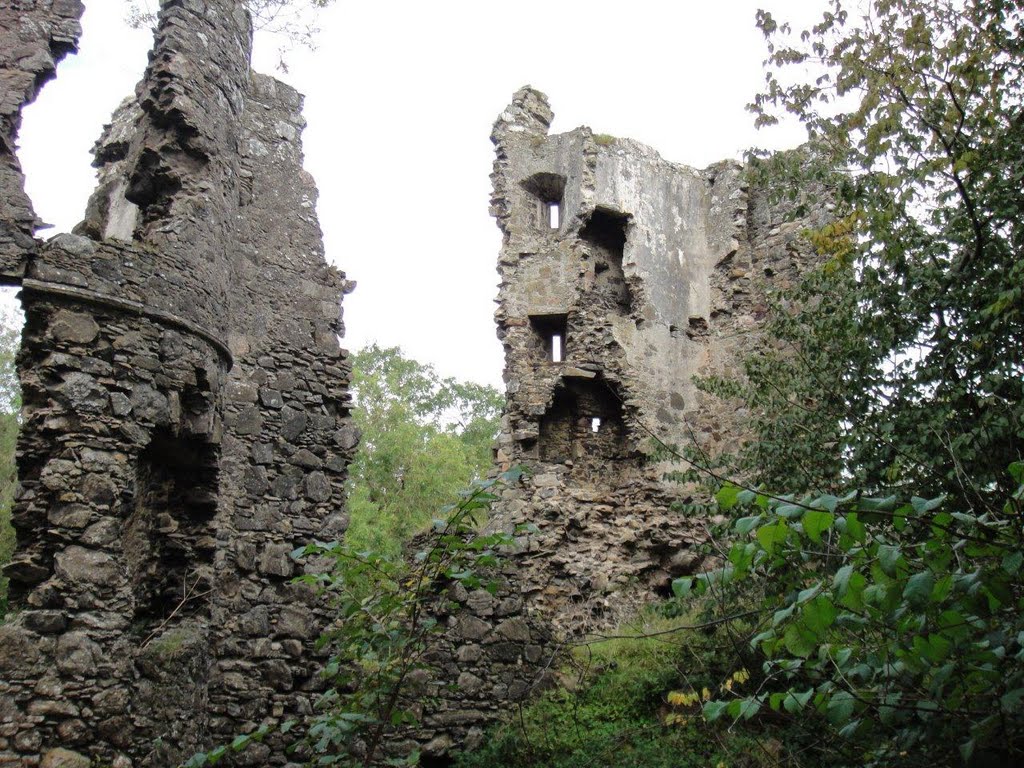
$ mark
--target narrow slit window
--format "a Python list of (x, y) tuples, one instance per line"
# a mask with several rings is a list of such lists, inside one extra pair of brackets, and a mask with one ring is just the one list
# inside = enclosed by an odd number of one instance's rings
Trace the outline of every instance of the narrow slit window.
[(601, 419), (598, 417), (591, 417), (591, 432), (596, 433), (600, 431), (601, 423)]
[(551, 361), (557, 363), (563, 361), (563, 340), (561, 334), (553, 334), (551, 338)]
[(548, 224), (549, 228), (554, 229), (558, 229), (560, 226), (560, 202), (550, 202), (547, 204)]

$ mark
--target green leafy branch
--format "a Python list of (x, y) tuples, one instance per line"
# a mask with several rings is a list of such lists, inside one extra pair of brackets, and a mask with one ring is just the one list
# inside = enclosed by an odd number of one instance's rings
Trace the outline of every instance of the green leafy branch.
[[(514, 545), (513, 535), (503, 532), (480, 532), (489, 508), (497, 499), (496, 488), (517, 482), (523, 471), (516, 467), (493, 479), (474, 482), (458, 501), (445, 507), (430, 531), (417, 541), (422, 547), (410, 558), (358, 549), (344, 542), (316, 542), (296, 549), (291, 557), (306, 564), (309, 572), (295, 580), (317, 587), (337, 611), (336, 621), (319, 637), (316, 647), (330, 651), (322, 673), (325, 686), (308, 721), (288, 720), (277, 729), (280, 733), (301, 732), (301, 736), (287, 750), (318, 766), (418, 765), (418, 752), (398, 758), (384, 756), (388, 735), (418, 720), (411, 692), (424, 673), (429, 677), (430, 665), (427, 658), (436, 636), (445, 629), (436, 619), (447, 606), (447, 585), (456, 582), (468, 589), (482, 588), (494, 593), (500, 585), (487, 575), (500, 565), (500, 551)], [(184, 768), (212, 765), (231, 752), (237, 752), (267, 736), (271, 729), (265, 725), (252, 734), (238, 737), (229, 745), (194, 755)]]
[(1024, 754), (1020, 734), (1024, 725), (1024, 559), (1021, 521), (1024, 510), (1024, 462), (1009, 467), (1016, 488), (998, 514), (957, 509), (944, 497), (899, 502), (895, 497), (869, 498), (858, 493), (787, 500), (727, 485), (718, 494), (719, 507), (736, 515), (728, 561), (714, 571), (675, 580), (672, 587), (678, 599), (753, 580), (774, 585), (762, 599), (765, 618), (749, 645), (763, 656), (763, 683), (754, 694), (704, 702), (705, 718), (751, 719), (764, 709), (795, 714), (807, 711), (819, 713), (851, 739), (881, 728), (893, 737), (878, 749), (914, 749), (956, 742), (965, 762), (979, 749), (1007, 756)]

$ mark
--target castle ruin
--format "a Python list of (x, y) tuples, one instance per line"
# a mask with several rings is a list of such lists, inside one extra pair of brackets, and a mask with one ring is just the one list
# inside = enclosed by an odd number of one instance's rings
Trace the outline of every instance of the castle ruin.
[[(41, 242), (13, 151), (21, 111), (77, 43), (82, 5), (75, 0), (6, 2), (0, 22), (0, 59), (5, 85), (0, 141), (0, 277), (20, 289), (27, 320), (18, 365), (25, 397), (18, 460), (21, 487), (14, 513), (19, 552), (7, 567), (15, 616), (0, 627), (0, 765), (44, 765), (55, 749), (76, 750), (117, 766), (167, 766), (253, 727), (308, 713), (318, 684), (313, 642), (326, 622), (314, 593), (293, 584), (292, 549), (310, 540), (337, 538), (346, 527), (342, 484), (359, 437), (349, 421), (349, 365), (340, 344), (340, 299), (353, 285), (324, 261), (312, 179), (301, 169), (301, 97), (285, 84), (250, 71), (251, 24), (238, 0), (164, 0), (150, 65), (95, 147), (99, 185), (76, 232)], [(693, 377), (732, 371), (758, 343), (768, 291), (793, 281), (812, 258), (799, 231), (819, 215), (797, 222), (733, 161), (699, 171), (665, 161), (647, 146), (581, 129), (550, 136), (552, 112), (543, 93), (524, 87), (495, 123), (492, 212), (503, 234), (497, 323), (506, 358), (507, 404), (495, 464), (530, 468), (522, 483), (504, 491), (491, 524), (511, 531), (522, 522), (536, 527), (507, 558), (498, 594), (453, 587), (433, 680), (424, 682), (423, 727), (412, 737), (433, 757), (480, 743), (485, 725), (550, 682), (561, 641), (613, 623), (667, 589), (673, 577), (700, 570), (703, 527), (672, 509), (686, 490), (663, 479), (663, 466), (651, 459), (655, 442), (693, 446), (711, 456), (744, 437), (744, 414), (700, 391)], [(261, 744), (237, 757), (244, 765), (286, 764), (283, 752)]]
[[(95, 148), (100, 183), (80, 227), (43, 244), (33, 236), (37, 221), (24, 194), (13, 148), (21, 106), (33, 98), (62, 55), (75, 49), (82, 6), (75, 0), (34, 0), (5, 5), (0, 22), (0, 49), (4, 68), (2, 276), (5, 283), (20, 286), (26, 321), (18, 363), (24, 402), (18, 460), (21, 489), (13, 513), (19, 549), (7, 568), (14, 617), (0, 629), (0, 765), (34, 765), (53, 747), (77, 750), (116, 765), (172, 766), (199, 748), (229, 740), (246, 726), (308, 712), (318, 666), (311, 647), (321, 628), (312, 591), (293, 586), (292, 548), (315, 537), (338, 537), (346, 527), (342, 483), (358, 437), (349, 422), (348, 363), (339, 345), (341, 296), (353, 286), (324, 260), (313, 181), (301, 166), (301, 97), (291, 87), (250, 70), (251, 23), (241, 4), (232, 0), (168, 0), (163, 3), (149, 65), (134, 97), (124, 102)], [(244, 756), (249, 764), (272, 764), (262, 744)]]
[(525, 544), (534, 565), (529, 601), (567, 632), (579, 633), (629, 614), (635, 601), (668, 594), (672, 578), (697, 571), (701, 564), (695, 545), (706, 538), (700, 521), (686, 520), (670, 507), (690, 490), (663, 480), (665, 466), (651, 459), (659, 445), (690, 446), (706, 458), (737, 447), (746, 434), (745, 413), (698, 388), (694, 377), (734, 373), (759, 344), (769, 291), (790, 285), (814, 259), (801, 231), (823, 217), (821, 210), (791, 221), (792, 203), (773, 200), (740, 163), (726, 161), (700, 171), (666, 161), (653, 150), (632, 140), (594, 134), (588, 127), (549, 136), (552, 113), (543, 93), (524, 87), (497, 120), (492, 136), (496, 149), (492, 211), (504, 236), (499, 265), (501, 283), (496, 321), (505, 352), (508, 401), (496, 452), (499, 464), (530, 466), (533, 476), (503, 502), (497, 516), (511, 530), (515, 523), (530, 521), (542, 530)]
[(726, 161), (700, 171), (666, 161), (653, 150), (632, 140), (595, 134), (588, 127), (550, 136), (553, 115), (545, 95), (525, 86), (499, 116), (491, 136), (496, 150), (491, 211), (504, 235), (498, 266), (501, 281), (495, 319), (505, 353), (506, 407), (495, 452), (498, 469), (522, 465), (529, 472), (496, 503), (490, 525), (512, 534), (528, 524), (534, 532), (517, 536), (518, 550), (506, 556), (498, 595), (454, 587), (449, 593), (458, 608), (445, 617), (448, 629), (437, 650), (437, 674), (418, 737), (426, 755), (441, 754), (452, 745), (471, 749), (485, 737), (482, 728), (554, 681), (563, 645), (632, 617), (640, 607), (669, 595), (672, 578), (701, 571), (707, 521), (683, 515), (675, 505), (700, 490), (664, 480), (666, 466), (655, 458), (658, 444), (693, 446), (706, 457), (737, 447), (747, 432), (744, 412), (698, 389), (693, 377), (735, 372), (760, 343), (769, 291), (790, 285), (815, 259), (801, 231), (825, 220), (823, 207), (794, 220), (791, 201), (779, 201), (750, 181), (747, 167)]

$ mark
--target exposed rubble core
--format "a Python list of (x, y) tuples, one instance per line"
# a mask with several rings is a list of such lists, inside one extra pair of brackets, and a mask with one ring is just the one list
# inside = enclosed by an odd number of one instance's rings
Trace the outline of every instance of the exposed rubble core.
[[(340, 297), (354, 286), (324, 260), (313, 179), (301, 168), (301, 96), (288, 86), (250, 71), (251, 25), (242, 3), (231, 0), (164, 0), (150, 63), (134, 98), (123, 103), (95, 149), (100, 181), (82, 225), (43, 244), (32, 237), (34, 221), (5, 212), (4, 226), (17, 235), (3, 255), (5, 281), (21, 286), (26, 322), (18, 365), (24, 393), (23, 426), (18, 448), (21, 491), (13, 513), (19, 548), (8, 569), (14, 618), (0, 629), (0, 764), (36, 765), (54, 750), (70, 749), (115, 766), (168, 766), (256, 726), (307, 712), (318, 682), (312, 643), (325, 623), (313, 594), (290, 583), (295, 566), (288, 553), (313, 538), (337, 538), (345, 529), (343, 482), (358, 436), (348, 417), (350, 366), (340, 345)], [(81, 13), (78, 3), (18, 3), (17, 29), (46, 31), (61, 7)], [(287, 758), (271, 745), (257, 745), (240, 758), (249, 765), (284, 764)], [(23, 198), (20, 178), (7, 174), (0, 191), (6, 201)], [(50, 37), (72, 50), (77, 29), (66, 23)], [(24, 56), (7, 61), (4, 79), (29, 70)]]

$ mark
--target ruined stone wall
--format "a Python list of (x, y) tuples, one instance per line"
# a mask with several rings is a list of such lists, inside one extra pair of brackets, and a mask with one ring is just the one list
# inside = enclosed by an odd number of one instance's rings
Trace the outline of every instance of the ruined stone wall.
[(21, 109), (35, 99), (43, 85), (54, 76), (57, 64), (67, 54), (76, 51), (81, 31), (79, 20), (84, 9), (80, 0), (0, 0), (0, 275), (20, 274), (26, 252), (33, 247), (35, 230), (40, 223), (24, 190), (24, 180), (16, 153), (16, 141), (21, 122)]
[(557, 628), (574, 635), (619, 620), (640, 601), (666, 593), (672, 578), (701, 567), (695, 545), (704, 539), (703, 522), (684, 519), (669, 508), (689, 490), (661, 480), (665, 467), (649, 460), (657, 441), (678, 447), (695, 446), (708, 457), (736, 447), (747, 436), (742, 412), (698, 390), (694, 377), (739, 372), (743, 356), (757, 348), (769, 292), (790, 283), (815, 260), (799, 231), (822, 220), (824, 210), (791, 222), (786, 207), (771, 202), (766, 190), (750, 188), (742, 165), (726, 161), (701, 171), (665, 161), (655, 151), (632, 140), (594, 134), (586, 128), (549, 136), (552, 113), (543, 94), (525, 87), (496, 122), (492, 137), (497, 149), (492, 210), (503, 233), (497, 323), (506, 356), (507, 406), (497, 455), (501, 465), (526, 464), (534, 473), (500, 505), (497, 517), (502, 526), (531, 521), (542, 529), (525, 544), (533, 555), (524, 583), (528, 603), (550, 616)]
[[(507, 711), (516, 700), (551, 684), (564, 644), (632, 616), (639, 607), (668, 594), (673, 577), (700, 571), (707, 522), (674, 512), (673, 503), (692, 501), (695, 488), (663, 480), (666, 466), (651, 459), (656, 440), (681, 448), (695, 447), (708, 456), (737, 447), (748, 435), (743, 411), (698, 389), (694, 377), (739, 373), (743, 357), (758, 348), (769, 292), (790, 284), (816, 260), (800, 230), (823, 222), (828, 211), (819, 210), (792, 222), (790, 204), (775, 203), (769, 190), (750, 186), (744, 166), (727, 161), (699, 171), (663, 160), (654, 150), (630, 140), (595, 134), (588, 127), (549, 136), (552, 113), (545, 96), (529, 87), (520, 90), (495, 124), (492, 139), (496, 147), (491, 208), (504, 237), (497, 267), (501, 280), (495, 321), (505, 352), (506, 408), (496, 451), (497, 466), (523, 465), (530, 470), (519, 485), (503, 490), (490, 525), (510, 532), (531, 523), (534, 532), (521, 535), (503, 570), (503, 601), (471, 596), (449, 618), (436, 690), (447, 691), (428, 712), (421, 740), (428, 753), (444, 751), (437, 724), (445, 723), (444, 738), (472, 747), (482, 725)], [(517, 666), (502, 666), (502, 655)]]
[[(308, 711), (317, 685), (312, 642), (325, 622), (313, 593), (293, 586), (291, 550), (313, 538), (335, 538), (345, 529), (342, 483), (358, 437), (348, 418), (349, 364), (339, 345), (341, 296), (353, 286), (324, 261), (313, 180), (301, 169), (301, 98), (293, 89), (249, 70), (251, 25), (241, 3), (228, 0), (165, 0), (153, 52), (135, 97), (123, 103), (95, 149), (100, 182), (77, 233), (43, 243), (22, 238), (7, 279), (21, 283), (26, 322), (18, 365), (24, 391), (23, 430), (18, 449), (21, 490), (13, 513), (19, 548), (8, 569), (14, 618), (0, 627), (0, 764), (32, 765), (58, 747), (118, 765), (170, 765), (258, 725)], [(244, 762), (260, 766), (287, 762), (272, 743), (245, 752)], [(34, 24), (41, 8), (29, 7), (25, 24)]]

